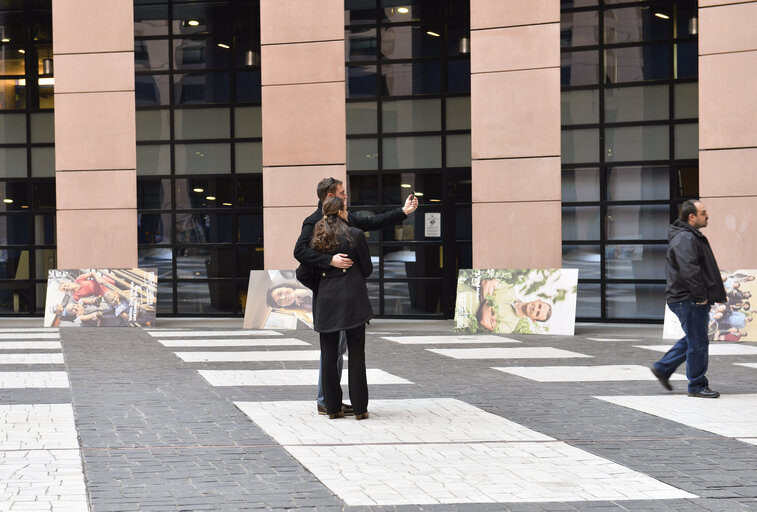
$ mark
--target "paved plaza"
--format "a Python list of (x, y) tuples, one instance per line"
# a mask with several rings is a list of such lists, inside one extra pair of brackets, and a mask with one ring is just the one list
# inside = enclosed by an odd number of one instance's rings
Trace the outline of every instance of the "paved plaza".
[(687, 397), (684, 367), (671, 380), (675, 391), (666, 392), (647, 369), (673, 341), (662, 339), (662, 325), (578, 324), (575, 336), (463, 335), (452, 333), (452, 321), (373, 321), (368, 329), (366, 346), (371, 417), (365, 421), (319, 417), (315, 405), (318, 358), (318, 335), (311, 331), (242, 331), (241, 320), (165, 319), (154, 329), (113, 328), (43, 329), (40, 321), (8, 320), (0, 324), (0, 510), (104, 511), (297, 510), (328, 511), (722, 511), (757, 510), (757, 343), (712, 343), (709, 375), (712, 388), (723, 394), (716, 400)]

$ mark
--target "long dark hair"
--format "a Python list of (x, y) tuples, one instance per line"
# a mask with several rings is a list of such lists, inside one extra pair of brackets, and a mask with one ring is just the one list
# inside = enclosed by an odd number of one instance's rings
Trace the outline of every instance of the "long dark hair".
[(322, 210), (324, 217), (316, 223), (311, 241), (311, 247), (320, 252), (329, 253), (333, 251), (339, 246), (340, 240), (346, 239), (351, 242), (352, 240), (350, 230), (346, 222), (339, 217), (339, 212), (345, 208), (345, 204), (343, 199), (336, 197), (328, 197), (323, 202)]

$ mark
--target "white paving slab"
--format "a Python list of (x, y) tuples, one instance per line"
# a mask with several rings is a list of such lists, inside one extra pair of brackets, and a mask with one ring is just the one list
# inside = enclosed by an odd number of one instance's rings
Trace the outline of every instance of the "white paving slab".
[[(757, 355), (757, 346), (733, 343), (709, 343), (709, 355), (713, 356), (728, 355)], [(664, 353), (668, 351), (673, 345), (634, 345), (635, 347)]]
[(22, 511), (85, 512), (89, 511), (80, 455), (77, 448), (67, 450), (25, 450), (0, 452), (0, 511)]
[[(214, 386), (286, 386), (290, 385), (305, 386), (317, 386), (318, 378), (318, 369), (302, 369), (300, 370), (198, 370), (199, 374)], [(413, 384), (411, 381), (395, 376), (378, 369), (366, 369), (368, 385), (401, 384)], [(342, 384), (347, 384), (348, 371), (345, 367), (342, 374)]]
[(13, 405), (0, 405), (0, 450), (31, 450), (74, 449), (78, 450), (79, 446), (74, 421), (74, 415), (72, 405), (68, 404), (15, 404)]
[(735, 365), (747, 367), (752, 368), (757, 368), (757, 363), (732, 363)]
[(52, 350), (57, 349), (62, 349), (61, 343), (57, 341), (6, 341), (0, 340), (0, 350), (39, 349), (48, 349)]
[[(493, 367), (493, 369), (539, 382), (592, 382), (615, 381), (653, 381), (657, 380), (648, 367), (637, 365), (600, 365), (596, 366), (556, 366), (534, 367)], [(687, 380), (684, 375), (674, 374), (669, 380)]]
[(167, 337), (207, 337), (230, 336), (242, 336), (246, 337), (263, 336), (279, 336), (283, 334), (270, 330), (196, 330), (175, 330), (171, 331), (153, 330), (147, 331), (151, 336), (160, 338)]
[(175, 352), (175, 354), (185, 362), (241, 362), (264, 361), (320, 361), (320, 350), (290, 350), (288, 351), (246, 351), (242, 352), (238, 351), (214, 352)]
[[(463, 503), (478, 503), (647, 500), (697, 498), (692, 495), (622, 466), (561, 442), (520, 442), (516, 443), (367, 445), (331, 446), (284, 446), (287, 450), (349, 506)], [(358, 423), (350, 420), (333, 420), (345, 423)]]
[(408, 336), (384, 337), (382, 338), (399, 344), (427, 344), (431, 345), (438, 344), (478, 344), (501, 343), (521, 343), (521, 341), (504, 337), (492, 335), (460, 335), (448, 336)]
[(737, 440), (744, 442), (755, 445), (757, 445), (757, 438), (740, 438)]
[(4, 340), (33, 339), (54, 339), (59, 340), (60, 336), (59, 332), (0, 332), (0, 340)]
[(247, 347), (270, 346), (310, 346), (309, 343), (293, 338), (255, 339), (192, 339), (188, 340), (176, 339), (158, 340), (158, 342), (167, 347)]
[(64, 364), (63, 353), (41, 353), (37, 354), (33, 353), (27, 353), (15, 354), (9, 353), (7, 354), (0, 354), (0, 365), (6, 364), (10, 365), (15, 364)]
[(588, 341), (611, 342), (618, 342), (622, 341), (635, 342), (641, 341), (637, 339), (621, 338), (610, 338), (594, 337), (590, 337), (585, 339)]
[(31, 388), (69, 388), (70, 384), (67, 375), (66, 371), (52, 371), (48, 372), (0, 372), (0, 389)]
[(517, 347), (513, 348), (475, 348), (453, 349), (425, 349), (432, 352), (449, 357), (457, 359), (515, 359), (538, 358), (548, 358), (552, 359), (561, 358), (591, 358), (592, 356), (570, 351), (548, 347)]
[(312, 401), (244, 402), (234, 402), (238, 407), (280, 444), (335, 444), (453, 442), (492, 441), (496, 440), (519, 441), (548, 441), (552, 438), (458, 400), (450, 398), (428, 399), (373, 400), (369, 402), (370, 418), (364, 422), (347, 417), (341, 420), (329, 420), (326, 416), (318, 415)]
[(692, 427), (728, 437), (743, 437), (748, 438), (757, 437), (757, 394), (726, 394), (717, 399), (705, 399), (690, 397), (684, 395), (634, 396), (598, 396), (594, 398), (673, 421)]
[(22, 328), (0, 328), (0, 333), (10, 333), (19, 332), (23, 333), (42, 332), (59, 332), (59, 328), (47, 328), (43, 327), (33, 328), (28, 328), (24, 327)]

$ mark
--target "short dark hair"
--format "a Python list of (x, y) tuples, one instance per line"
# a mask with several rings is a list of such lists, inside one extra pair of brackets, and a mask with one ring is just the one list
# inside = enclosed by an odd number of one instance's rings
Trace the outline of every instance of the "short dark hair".
[(688, 223), (689, 215), (697, 215), (698, 210), (695, 204), (700, 201), (695, 199), (691, 199), (684, 202), (681, 206), (679, 218), (682, 222)]
[(343, 182), (339, 180), (332, 177), (328, 177), (321, 180), (317, 186), (317, 194), (319, 201), (323, 202), (328, 194), (331, 193), (333, 194), (336, 190), (337, 186), (343, 183)]

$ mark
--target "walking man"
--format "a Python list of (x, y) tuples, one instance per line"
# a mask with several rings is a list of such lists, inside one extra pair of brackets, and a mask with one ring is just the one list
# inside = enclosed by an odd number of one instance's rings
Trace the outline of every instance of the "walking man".
[(720, 393), (709, 388), (708, 380), (705, 375), (708, 367), (708, 353), (709, 343), (707, 330), (710, 306), (715, 302), (726, 303), (726, 293), (716, 261), (707, 239), (699, 230), (708, 224), (708, 215), (705, 207), (699, 200), (689, 200), (682, 205), (679, 219), (670, 226), (668, 237), (669, 243), (666, 260), (666, 300), (669, 308), (679, 319), (685, 335), (657, 362), (651, 368), (652, 372), (666, 389), (672, 390), (669, 378), (679, 365), (686, 361), (689, 397), (718, 398)]
[[(338, 197), (347, 202), (347, 194), (342, 182), (332, 177), (321, 180), (317, 186), (318, 206), (315, 212), (309, 216), (303, 221), (301, 233), (294, 248), (294, 256), (301, 265), (297, 272), (298, 279), (305, 285), (313, 290), (313, 308), (315, 308), (318, 284), (321, 272), (328, 271), (331, 267), (344, 269), (352, 267), (353, 261), (344, 254), (330, 255), (318, 252), (310, 246), (313, 235), (315, 224), (324, 216), (321, 210), (323, 201), (328, 197)], [(387, 212), (370, 217), (363, 217), (348, 213), (347, 222), (349, 226), (358, 228), (363, 231), (370, 231), (397, 224), (403, 221), (418, 208), (418, 199), (411, 193), (407, 198), (404, 206)], [(327, 414), (325, 403), (322, 379), (322, 365), (319, 364), (319, 372), (317, 402), (317, 410), (319, 414)], [(338, 376), (340, 380), (343, 364), (343, 355), (347, 349), (347, 342), (344, 330), (339, 333), (339, 356), (337, 364)], [(343, 412), (347, 415), (353, 414), (353, 410), (350, 404), (343, 404)]]

